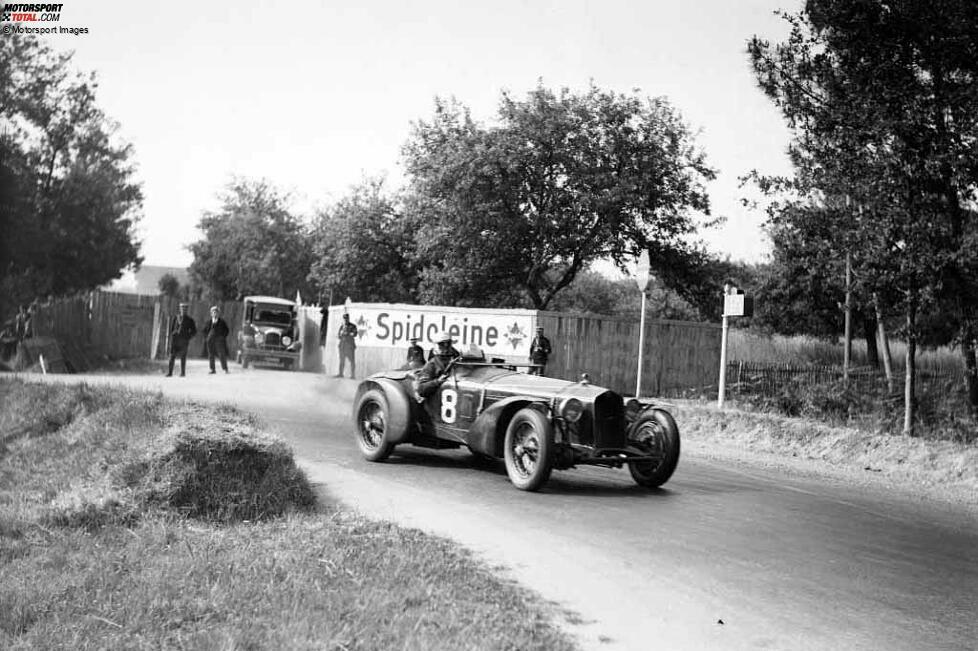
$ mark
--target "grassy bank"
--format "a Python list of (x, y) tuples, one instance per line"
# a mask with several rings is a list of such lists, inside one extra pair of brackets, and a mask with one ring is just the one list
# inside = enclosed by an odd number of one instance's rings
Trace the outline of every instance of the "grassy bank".
[(447, 541), (365, 518), (317, 501), (284, 443), (263, 433), (261, 423), (234, 410), (168, 402), (160, 396), (84, 386), (43, 386), (0, 380), (0, 649), (54, 648), (571, 649), (574, 644), (551, 625), (547, 611), (517, 587), (495, 578), (489, 570)]

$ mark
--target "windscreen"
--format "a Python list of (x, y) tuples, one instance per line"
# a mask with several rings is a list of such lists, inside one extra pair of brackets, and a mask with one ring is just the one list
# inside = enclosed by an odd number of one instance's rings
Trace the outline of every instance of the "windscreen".
[(263, 323), (289, 326), (292, 322), (292, 311), (278, 307), (270, 307), (258, 306), (255, 311), (254, 321)]

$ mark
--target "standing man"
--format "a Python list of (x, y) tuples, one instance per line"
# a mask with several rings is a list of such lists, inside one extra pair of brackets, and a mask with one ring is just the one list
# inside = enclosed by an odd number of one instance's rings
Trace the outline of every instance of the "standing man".
[(530, 358), (533, 365), (528, 372), (535, 375), (543, 375), (551, 350), (551, 346), (550, 342), (544, 335), (544, 329), (541, 325), (536, 328), (536, 335), (532, 341), (530, 347)]
[(229, 333), (229, 329), (224, 319), (220, 316), (221, 312), (220, 307), (215, 305), (210, 308), (211, 317), (204, 326), (203, 331), (209, 360), (210, 374), (215, 374), (215, 356), (219, 357), (221, 366), (225, 373), (228, 373), (227, 358), (227, 345), (226, 338)]
[(178, 355), (180, 355), (181, 377), (185, 376), (186, 359), (190, 341), (197, 333), (195, 322), (187, 313), (188, 303), (179, 303), (179, 313), (171, 319), (169, 328), (170, 338), (170, 353), (167, 377), (171, 377), (173, 373), (174, 363)]
[(342, 377), (344, 370), (346, 360), (349, 359), (351, 370), (351, 379), (355, 378), (356, 363), (355, 359), (356, 339), (358, 332), (357, 326), (350, 322), (349, 313), (343, 313), (343, 322), (340, 327), (338, 335), (339, 345), (339, 371), (336, 377)]
[(407, 365), (409, 369), (415, 369), (423, 367), (425, 364), (425, 354), (423, 349), (419, 344), (419, 339), (415, 337), (410, 339), (411, 345), (408, 349), (407, 356)]

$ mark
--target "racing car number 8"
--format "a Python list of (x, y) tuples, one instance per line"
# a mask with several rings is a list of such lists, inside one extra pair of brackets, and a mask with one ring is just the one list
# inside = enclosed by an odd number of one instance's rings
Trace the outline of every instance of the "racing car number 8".
[(457, 392), (453, 389), (444, 389), (441, 394), (441, 420), (446, 423), (454, 423), (457, 415)]

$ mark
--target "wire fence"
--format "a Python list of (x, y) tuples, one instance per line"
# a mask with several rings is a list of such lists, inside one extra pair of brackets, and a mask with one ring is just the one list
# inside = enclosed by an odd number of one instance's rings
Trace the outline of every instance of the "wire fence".
[[(731, 361), (726, 366), (726, 382), (730, 392), (742, 395), (775, 395), (790, 385), (812, 386), (844, 381), (845, 377), (842, 366), (832, 365), (796, 365), (781, 363), (764, 363), (741, 361)], [(848, 382), (857, 389), (887, 388), (887, 381), (883, 371), (872, 367), (857, 367), (849, 369)], [(916, 378), (917, 384), (943, 384), (960, 380), (961, 373), (951, 369), (936, 371), (918, 371)], [(903, 368), (894, 372), (892, 391), (902, 387), (904, 382)]]

